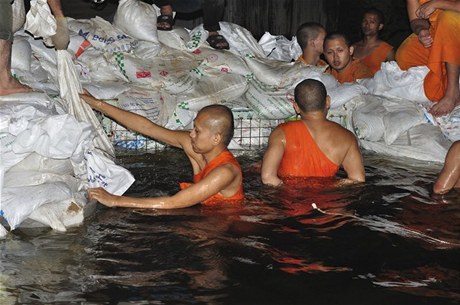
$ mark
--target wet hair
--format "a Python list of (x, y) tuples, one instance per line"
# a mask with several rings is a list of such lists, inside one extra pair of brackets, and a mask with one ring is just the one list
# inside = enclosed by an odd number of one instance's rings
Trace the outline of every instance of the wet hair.
[(346, 46), (349, 47), (351, 46), (351, 43), (347, 35), (343, 33), (338, 32), (334, 32), (329, 34), (325, 37), (324, 44), (325, 45), (328, 41), (341, 38), (344, 39)]
[(299, 27), (296, 32), (296, 35), (297, 41), (302, 50), (307, 46), (309, 40), (314, 39), (316, 39), (321, 32), (322, 31), (326, 31), (324, 27), (320, 24), (316, 22), (306, 22), (299, 26)]
[(317, 80), (311, 79), (305, 79), (296, 86), (294, 93), (295, 97), (295, 101), (303, 113), (319, 111), (323, 111), (326, 106), (326, 102), (327, 92), (325, 87), (323, 83)]
[(213, 132), (217, 132), (222, 135), (225, 146), (228, 146), (234, 134), (234, 120), (232, 111), (227, 106), (221, 105), (209, 105), (204, 107), (200, 110), (198, 114), (204, 114), (209, 115), (207, 119), (206, 124)]
[(364, 17), (365, 14), (369, 14), (376, 15), (378, 20), (379, 24), (384, 24), (385, 22), (385, 20), (384, 15), (382, 11), (374, 7), (369, 7), (371, 8), (368, 8), (364, 11), (362, 16)]

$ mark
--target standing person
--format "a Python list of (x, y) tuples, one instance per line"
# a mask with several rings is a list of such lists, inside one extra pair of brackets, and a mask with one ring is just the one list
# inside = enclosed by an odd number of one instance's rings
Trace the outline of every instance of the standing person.
[(116, 196), (108, 193), (102, 188), (88, 189), (89, 197), (109, 207), (149, 208), (154, 209), (171, 209), (188, 207), (199, 203), (212, 204), (219, 202), (225, 202), (234, 203), (241, 202), (244, 198), (242, 183), (242, 173), (239, 163), (227, 148), (233, 136), (234, 124), (232, 112), (228, 107), (221, 105), (213, 105), (205, 107), (199, 111), (194, 121), (194, 128), (190, 131), (169, 130), (154, 123), (144, 117), (128, 111), (123, 110), (95, 98), (87, 94), (82, 94), (81, 98), (87, 102), (92, 108), (105, 114), (130, 129), (156, 140), (184, 150), (192, 165), (194, 176), (194, 184), (186, 183), (181, 184), (182, 190), (172, 196), (145, 198), (137, 198), (122, 196)]
[(56, 30), (56, 34), (52, 36), (52, 41), (54, 45), (57, 50), (63, 50), (67, 49), (70, 39), (70, 37), (66, 17), (65, 17), (62, 9), (61, 0), (47, 0), (48, 5), (56, 20), (56, 24), (57, 26)]
[(460, 0), (406, 0), (409, 19), (413, 33), (401, 44), (396, 53), (396, 60), (401, 69), (405, 70), (415, 66), (426, 65), (430, 70), (424, 80), (424, 91), (428, 99), (437, 103), (428, 111), (435, 116), (441, 116), (450, 113), (456, 106), (460, 105), (460, 89), (459, 85), (460, 67)]
[(339, 83), (353, 82), (359, 79), (373, 77), (371, 70), (358, 59), (353, 58), (354, 48), (350, 43), (347, 37), (341, 33), (334, 33), (326, 36), (324, 43), (324, 55), (330, 66), (327, 71), (337, 79)]
[(16, 93), (28, 92), (32, 90), (31, 88), (22, 84), (11, 75), (11, 56), (13, 36), (12, 27), (12, 15), (11, 0), (0, 0), (0, 96)]
[(283, 185), (283, 181), (290, 178), (313, 177), (334, 177), (338, 171), (341, 165), (347, 174), (348, 179), (352, 181), (365, 182), (363, 161), (356, 137), (352, 133), (335, 122), (329, 121), (326, 117), (330, 102), (330, 98), (327, 94), (324, 84), (316, 80), (307, 79), (296, 85), (294, 108), (296, 112), (300, 114), (301, 120), (284, 123), (275, 128), (270, 136), (268, 146), (263, 159), (261, 177), (264, 184), (275, 186)]
[(219, 22), (223, 18), (225, 7), (225, 0), (197, 0), (193, 1), (177, 0), (158, 0), (154, 2), (160, 7), (160, 15), (157, 21), (157, 29), (165, 31), (172, 30), (174, 23), (173, 10), (185, 13), (189, 13), (202, 10), (203, 14), (203, 28), (209, 32), (209, 36), (207, 40), (210, 46), (216, 49), (229, 49), (229, 44), (225, 38), (217, 32), (220, 30)]
[(460, 139), (459, 141), (454, 142), (447, 153), (444, 165), (433, 187), (433, 192), (436, 194), (443, 194), (448, 192), (454, 188), (460, 188)]
[(393, 61), (395, 57), (394, 47), (379, 38), (379, 34), (384, 26), (384, 16), (382, 12), (375, 8), (369, 8), (364, 12), (361, 24), (361, 29), (363, 37), (361, 40), (352, 45), (354, 49), (354, 58), (358, 59), (369, 68), (374, 75), (380, 68), (382, 62), (389, 61)]
[(326, 36), (326, 31), (324, 27), (320, 24), (315, 22), (305, 22), (297, 29), (296, 34), (297, 41), (302, 50), (302, 55), (296, 60), (308, 65), (321, 67), (328, 65), (325, 61), (320, 58), (323, 52), (323, 48), (324, 40)]

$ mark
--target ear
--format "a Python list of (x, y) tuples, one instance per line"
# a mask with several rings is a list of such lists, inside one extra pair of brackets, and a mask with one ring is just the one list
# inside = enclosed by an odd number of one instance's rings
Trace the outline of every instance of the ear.
[(350, 56), (353, 56), (354, 51), (354, 47), (352, 46), (349, 47)]
[(213, 136), (212, 142), (213, 140), (213, 145), (217, 146), (219, 144), (223, 141), (223, 137), (221, 133), (220, 132), (216, 132)]
[(292, 101), (293, 107), (296, 113), (296, 114), (300, 114), (300, 109), (298, 105), (295, 101)]
[(384, 25), (382, 24), (380, 24), (378, 28), (378, 31), (381, 31), (383, 29)]
[(326, 97), (326, 109), (329, 109), (330, 108), (331, 100), (330, 96), (328, 94)]

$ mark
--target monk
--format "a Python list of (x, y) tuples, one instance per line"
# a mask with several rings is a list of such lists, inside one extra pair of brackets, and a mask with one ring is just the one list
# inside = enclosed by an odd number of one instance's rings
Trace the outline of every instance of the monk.
[(11, 75), (11, 56), (13, 36), (12, 28), (13, 20), (11, 4), (11, 0), (0, 0), (0, 95), (7, 95), (17, 93), (28, 92), (32, 90), (30, 87), (22, 84)]
[(109, 207), (119, 207), (155, 209), (172, 209), (188, 207), (199, 203), (208, 204), (213, 204), (218, 202), (241, 203), (244, 198), (242, 183), (242, 173), (240, 165), (233, 155), (228, 151), (227, 147), (233, 136), (234, 124), (232, 112), (228, 107), (221, 105), (213, 105), (205, 107), (199, 111), (194, 121), (194, 128), (190, 131), (170, 130), (162, 127), (139, 115), (116, 107), (95, 98), (88, 94), (82, 94), (81, 98), (89, 104), (92, 108), (101, 112), (128, 128), (153, 139), (184, 150), (192, 165), (194, 176), (194, 184), (181, 184), (182, 190), (172, 196), (145, 198), (137, 198), (122, 196), (117, 196), (110, 194), (102, 188), (88, 189), (89, 198), (94, 199)]
[(401, 69), (407, 69), (415, 66), (426, 65), (430, 70), (424, 80), (424, 91), (428, 99), (437, 103), (428, 111), (435, 116), (442, 116), (450, 113), (454, 108), (460, 104), (460, 90), (459, 86), (460, 66), (460, 0), (407, 0), (407, 9), (413, 33), (401, 44), (396, 53), (396, 60)]
[(329, 121), (326, 117), (330, 102), (330, 98), (327, 94), (325, 86), (321, 82), (311, 79), (306, 79), (297, 85), (294, 92), (295, 100), (293, 104), (295, 111), (300, 114), (301, 120), (284, 123), (275, 128), (269, 138), (268, 146), (263, 158), (261, 177), (264, 184), (275, 186), (281, 186), (283, 182), (292, 178), (319, 177), (335, 177), (341, 165), (347, 174), (347, 182), (365, 182), (363, 161), (356, 137), (352, 133), (335, 122)]
[(380, 68), (382, 62), (389, 61), (393, 61), (395, 57), (394, 47), (379, 38), (379, 34), (382, 30), (384, 26), (384, 16), (382, 12), (375, 8), (369, 8), (364, 12), (361, 24), (361, 29), (363, 37), (361, 40), (352, 45), (354, 49), (354, 58), (358, 59), (369, 68), (374, 75)]
[(350, 43), (348, 39), (344, 34), (337, 33), (327, 35), (324, 41), (324, 49), (323, 51), (326, 59), (330, 66), (326, 72), (330, 73), (332, 75), (337, 79), (339, 83), (344, 83), (353, 82), (359, 79), (372, 77), (373, 75), (372, 71), (358, 59), (353, 58), (354, 48)]
[(433, 187), (433, 193), (438, 194), (444, 194), (448, 192), (454, 188), (460, 189), (460, 139), (459, 141), (454, 142), (447, 153), (444, 165)]
[(324, 39), (326, 35), (326, 31), (324, 27), (320, 24), (315, 22), (306, 22), (301, 25), (297, 30), (296, 35), (297, 41), (302, 50), (302, 55), (296, 60), (310, 66), (324, 67), (327, 66), (327, 62), (326, 62), (320, 58), (323, 52)]

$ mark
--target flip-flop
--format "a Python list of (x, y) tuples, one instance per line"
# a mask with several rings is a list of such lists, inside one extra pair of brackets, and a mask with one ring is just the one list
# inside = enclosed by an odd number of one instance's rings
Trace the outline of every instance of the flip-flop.
[(229, 44), (226, 39), (222, 35), (218, 34), (219, 35), (212, 35), (207, 38), (207, 41), (212, 48), (219, 50), (228, 50), (229, 48)]
[(157, 17), (157, 29), (163, 31), (171, 31), (175, 22), (174, 21), (174, 17), (171, 15), (161, 15)]

